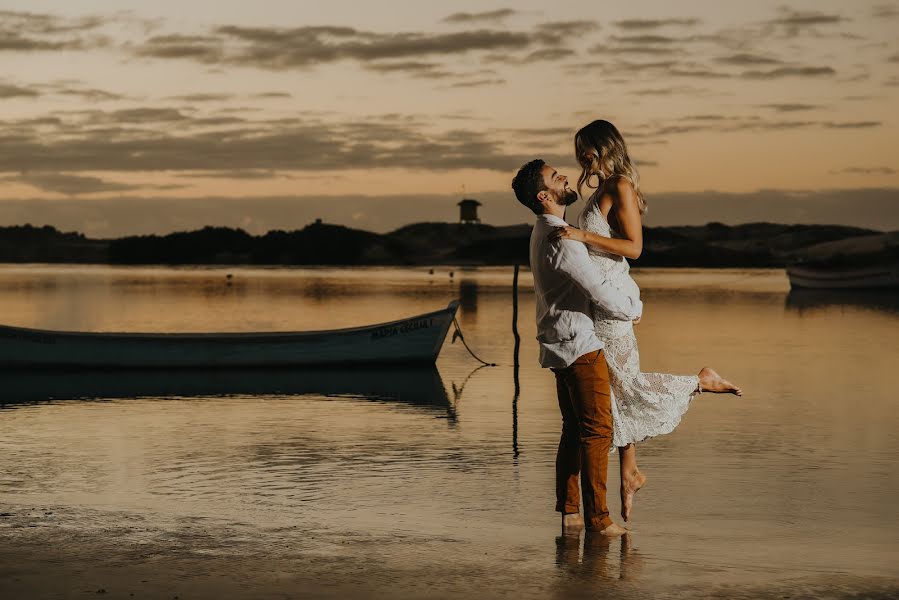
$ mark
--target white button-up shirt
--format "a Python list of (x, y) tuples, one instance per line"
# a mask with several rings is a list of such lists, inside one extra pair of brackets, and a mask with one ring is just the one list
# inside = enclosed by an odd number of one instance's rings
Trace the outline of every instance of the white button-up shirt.
[(542, 367), (564, 368), (572, 364), (579, 356), (605, 347), (600, 338), (595, 334), (591, 308), (594, 303), (606, 318), (621, 320), (634, 320), (642, 315), (642, 303), (638, 297), (630, 296), (606, 281), (592, 263), (585, 245), (572, 240), (548, 241), (547, 236), (557, 227), (569, 225), (557, 216), (543, 214), (538, 216), (530, 238), (530, 263), (534, 281), (536, 301), (537, 338), (540, 344), (540, 363)]

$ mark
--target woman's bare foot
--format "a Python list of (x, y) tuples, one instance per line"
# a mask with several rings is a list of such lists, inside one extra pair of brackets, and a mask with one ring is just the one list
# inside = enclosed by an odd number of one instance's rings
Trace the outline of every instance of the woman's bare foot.
[(634, 496), (645, 484), (647, 479), (645, 475), (640, 471), (636, 471), (627, 476), (622, 473), (620, 490), (621, 500), (621, 515), (625, 522), (629, 521), (629, 516), (632, 509)]
[(704, 367), (698, 374), (700, 386), (702, 392), (724, 393), (731, 393), (742, 397), (743, 390), (727, 380), (723, 378), (715, 371), (708, 367)]

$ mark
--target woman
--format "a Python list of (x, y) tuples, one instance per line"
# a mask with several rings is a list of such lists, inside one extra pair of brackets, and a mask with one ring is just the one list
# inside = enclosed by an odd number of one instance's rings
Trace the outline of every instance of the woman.
[[(611, 384), (614, 431), (614, 445), (620, 453), (622, 518), (628, 521), (633, 502), (633, 496), (646, 483), (646, 476), (638, 469), (635, 443), (650, 437), (671, 432), (677, 425), (693, 397), (701, 392), (731, 393), (742, 396), (742, 390), (721, 377), (713, 369), (705, 367), (695, 376), (641, 372), (637, 345), (632, 323), (607, 319), (594, 306), (594, 327), (604, 342)], [(571, 239), (585, 243), (596, 267), (610, 280), (638, 295), (639, 288), (630, 275), (627, 258), (637, 259), (642, 251), (642, 217), (647, 207), (639, 184), (639, 176), (628, 155), (624, 140), (613, 124), (603, 120), (597, 120), (582, 128), (575, 136), (575, 152), (582, 171), (578, 181), (578, 192), (584, 197), (584, 187), (595, 190), (588, 200), (579, 220), (579, 228), (560, 226), (550, 237), (554, 239)]]

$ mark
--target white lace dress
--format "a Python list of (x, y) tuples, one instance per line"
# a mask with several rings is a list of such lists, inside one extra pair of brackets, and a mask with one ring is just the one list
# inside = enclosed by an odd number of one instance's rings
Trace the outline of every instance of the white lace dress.
[[(613, 448), (671, 432), (679, 423), (694, 396), (698, 393), (699, 378), (694, 375), (678, 375), (641, 372), (637, 343), (632, 322), (604, 319), (600, 307), (594, 306), (594, 324), (597, 335), (603, 340), (610, 378), (614, 432)], [(639, 287), (630, 275), (628, 262), (621, 256), (606, 253), (588, 245), (589, 256), (603, 276), (621, 289), (639, 295)], [(587, 204), (579, 219), (579, 228), (607, 237), (618, 237), (601, 212), (595, 195)]]

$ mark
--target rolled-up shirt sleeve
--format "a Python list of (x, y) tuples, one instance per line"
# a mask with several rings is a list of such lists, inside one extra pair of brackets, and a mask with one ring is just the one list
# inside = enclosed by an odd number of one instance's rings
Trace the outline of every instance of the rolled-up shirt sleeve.
[(555, 269), (562, 273), (578, 286), (589, 299), (603, 311), (604, 315), (616, 320), (631, 321), (642, 316), (643, 304), (639, 298), (628, 294), (612, 285), (598, 274), (596, 267), (591, 262), (586, 246), (579, 242), (571, 240), (561, 240), (552, 244), (551, 260)]

